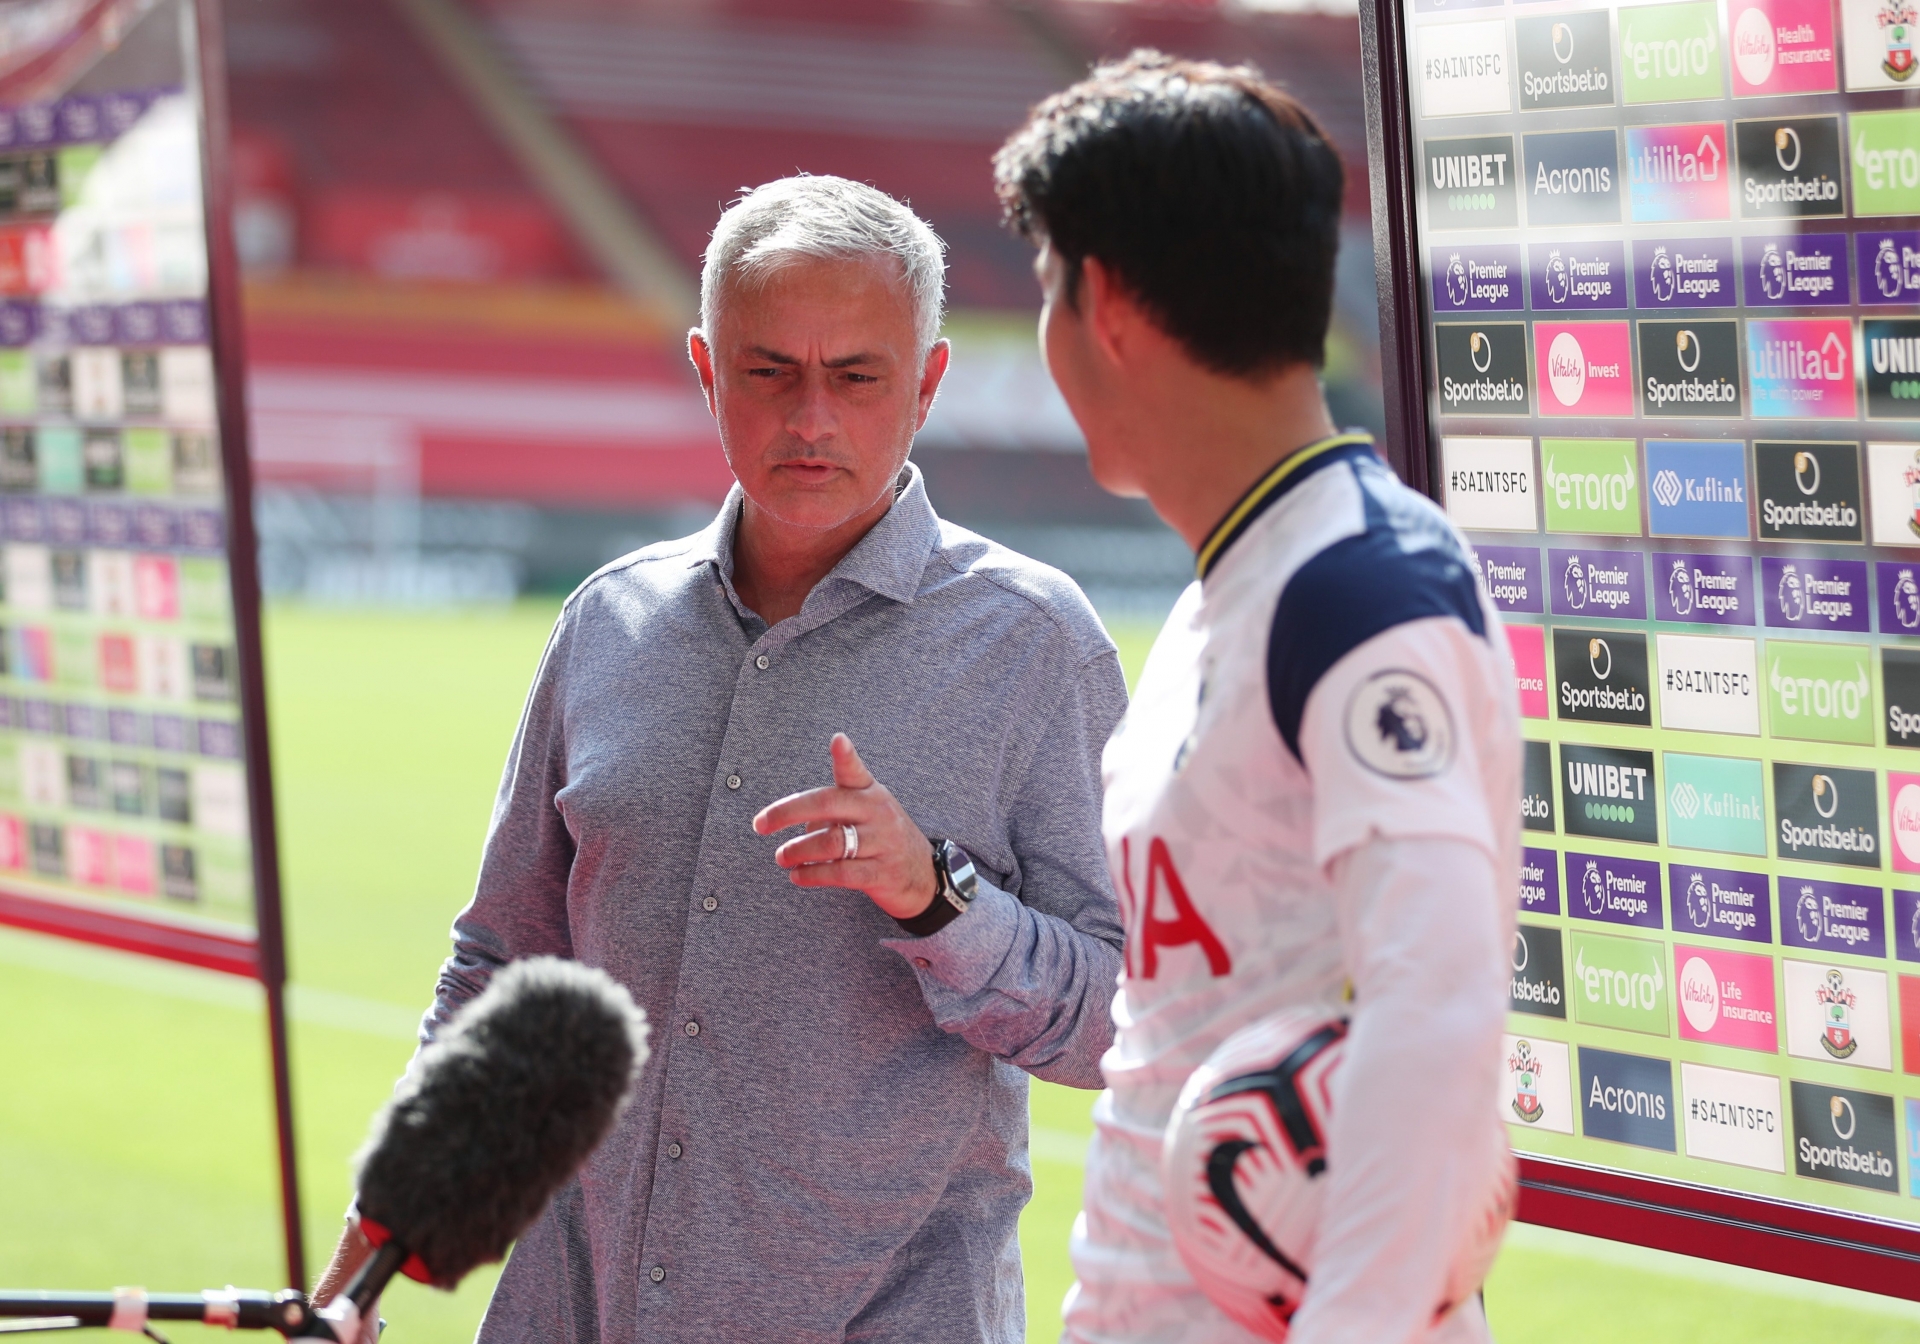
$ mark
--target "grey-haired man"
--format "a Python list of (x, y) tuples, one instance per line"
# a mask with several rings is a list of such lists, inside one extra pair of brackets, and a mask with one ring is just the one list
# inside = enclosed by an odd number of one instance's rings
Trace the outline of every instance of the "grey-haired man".
[[(1099, 753), (1126, 704), (1116, 653), (1083, 596), (1066, 577), (936, 518), (908, 454), (950, 358), (939, 330), (944, 265), (940, 240), (905, 207), (874, 189), (832, 177), (793, 177), (757, 188), (723, 214), (708, 249), (691, 352), (738, 484), (705, 532), (623, 557), (589, 579), (562, 608), (502, 778), (475, 899), (458, 918), (426, 1036), (515, 957), (557, 953), (608, 969), (646, 1009), (661, 1042), (618, 1129), (511, 1255), (480, 1333), (488, 1341), (1020, 1341), (1025, 1329), (1016, 1221), (1030, 1194), (1025, 1075), (1098, 1088), (1122, 939), (1099, 833)], [(334, 1287), (363, 1251), (351, 1228), (326, 1282)]]

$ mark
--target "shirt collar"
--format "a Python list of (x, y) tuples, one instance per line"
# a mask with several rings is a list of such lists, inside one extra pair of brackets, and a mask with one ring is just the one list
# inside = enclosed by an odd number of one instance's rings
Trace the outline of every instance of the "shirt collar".
[[(855, 583), (874, 593), (904, 604), (912, 601), (922, 583), (928, 558), (938, 541), (940, 523), (927, 496), (923, 474), (909, 461), (896, 480), (894, 504), (822, 580), (821, 587), (836, 579)], [(742, 489), (736, 481), (712, 523), (693, 538), (687, 556), (689, 567), (713, 564), (731, 592), (734, 568), (734, 551), (744, 497)]]
[(1197, 552), (1195, 569), (1202, 580), (1214, 569), (1228, 548), (1268, 509), (1287, 493), (1323, 466), (1349, 455), (1338, 450), (1360, 447), (1371, 453), (1373, 444), (1370, 436), (1360, 431), (1333, 435), (1306, 445), (1290, 453), (1251, 486), (1212, 530)]

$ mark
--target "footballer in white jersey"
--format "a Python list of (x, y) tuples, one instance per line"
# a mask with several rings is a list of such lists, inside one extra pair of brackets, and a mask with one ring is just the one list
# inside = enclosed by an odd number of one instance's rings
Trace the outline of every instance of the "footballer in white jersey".
[[(1151, 652), (1129, 712), (1105, 751), (1105, 840), (1127, 927), (1126, 957), (1086, 1178), (1085, 1207), (1071, 1246), (1079, 1281), (1066, 1309), (1069, 1340), (1210, 1343), (1251, 1339), (1203, 1297), (1179, 1262), (1161, 1213), (1160, 1144), (1181, 1084), (1229, 1034), (1280, 1009), (1314, 1003), (1355, 1014), (1355, 1030), (1336, 1091), (1326, 1227), (1295, 1336), (1305, 1331), (1322, 1284), (1350, 1273), (1338, 1260), (1339, 1224), (1383, 1230), (1404, 1220), (1419, 1234), (1387, 1256), (1371, 1245), (1358, 1281), (1339, 1285), (1361, 1310), (1325, 1337), (1357, 1341), (1485, 1339), (1478, 1302), (1468, 1302), (1436, 1328), (1399, 1308), (1397, 1333), (1350, 1333), (1410, 1278), (1439, 1285), (1479, 1189), (1496, 1179), (1489, 1158), (1505, 980), (1484, 950), (1510, 943), (1518, 893), (1520, 742), (1507, 644), (1463, 543), (1433, 504), (1397, 482), (1363, 435), (1320, 441), (1288, 457), (1230, 513), (1199, 553), (1200, 580), (1186, 590)], [(1437, 837), (1481, 849), (1501, 883), (1448, 890), (1443, 869), (1411, 903), (1424, 907), (1404, 929), (1344, 920), (1337, 860), (1373, 840), (1405, 841), (1409, 858)], [(1407, 963), (1388, 974), (1416, 987), (1422, 961), (1460, 968), (1483, 983), (1466, 987), (1474, 1042), (1444, 1039), (1424, 1058), (1420, 1015), (1446, 1006), (1387, 982), (1345, 1005), (1350, 985), (1366, 985), (1355, 956)], [(1374, 908), (1389, 920), (1402, 918), (1390, 900)]]

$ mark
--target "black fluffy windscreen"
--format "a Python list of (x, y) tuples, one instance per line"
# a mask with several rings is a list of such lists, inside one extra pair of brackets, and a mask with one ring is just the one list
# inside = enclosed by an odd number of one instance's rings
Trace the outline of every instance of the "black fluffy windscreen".
[(603, 972), (566, 960), (544, 956), (511, 963), (423, 1052), (379, 1116), (358, 1159), (358, 1208), (424, 1262), (436, 1286), (450, 1289), (477, 1265), (499, 1260), (610, 1131), (648, 1054), (646, 1017), (624, 989)]

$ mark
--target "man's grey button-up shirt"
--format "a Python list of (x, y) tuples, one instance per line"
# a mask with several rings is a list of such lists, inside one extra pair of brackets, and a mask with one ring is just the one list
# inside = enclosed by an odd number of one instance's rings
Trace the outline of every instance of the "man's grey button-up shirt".
[[(890, 511), (814, 589), (797, 615), (770, 628), (741, 603), (730, 581), (739, 489), (702, 534), (644, 549), (599, 571), (567, 601), (548, 644), (503, 775), (475, 897), (457, 921), (427, 1035), (512, 958), (553, 953), (603, 967), (629, 987), (654, 1024), (651, 1060), (617, 1129), (512, 1253), (481, 1331), (482, 1341), (897, 1341), (1014, 1344), (1025, 1338), (1016, 1221), (1030, 1194), (1025, 1074), (1097, 1088), (1122, 935), (1099, 834), (1099, 752), (1126, 706), (1116, 653), (1084, 597), (1064, 576), (936, 518), (914, 467)], [(862, 893), (793, 887), (750, 818), (779, 796), (831, 782), (828, 739), (843, 729), (924, 832), (956, 840), (976, 862), (982, 881), (970, 910), (931, 937), (912, 940)]]

